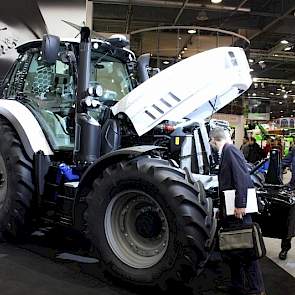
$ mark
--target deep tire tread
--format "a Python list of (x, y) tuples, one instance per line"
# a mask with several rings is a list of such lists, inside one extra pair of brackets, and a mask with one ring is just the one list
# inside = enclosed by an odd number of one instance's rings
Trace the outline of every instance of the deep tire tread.
[[(7, 157), (8, 165), (6, 168), (8, 173), (12, 175), (10, 180), (8, 178), (8, 190), (7, 203), (0, 211), (0, 230), (8, 234), (15, 239), (20, 239), (26, 234), (27, 230), (28, 212), (31, 206), (34, 189), (33, 178), (33, 164), (32, 162), (25, 152), (22, 144), (17, 134), (14, 129), (6, 119), (0, 116), (0, 128), (2, 137), (1, 146), (2, 156)], [(9, 167), (13, 167), (13, 171), (9, 171)]]
[(195, 274), (200, 272), (209, 256), (210, 251), (206, 246), (211, 235), (212, 237), (212, 228), (208, 225), (213, 218), (213, 214), (212, 207), (208, 203), (200, 184), (195, 186), (186, 180), (186, 175), (182, 170), (173, 167), (165, 160), (145, 156), (126, 162), (121, 162), (114, 166), (106, 168), (102, 174), (95, 179), (92, 189), (86, 198), (88, 206), (84, 216), (87, 223), (87, 234), (102, 261), (102, 267), (107, 272), (128, 282), (128, 278), (124, 278), (125, 273), (120, 273), (120, 269), (113, 264), (105, 260), (105, 256), (100, 254), (100, 239), (96, 232), (97, 224), (97, 212), (104, 201), (102, 196), (102, 192), (109, 181), (115, 184), (124, 181), (132, 181), (133, 178), (137, 177), (146, 183), (150, 183), (158, 189), (160, 193), (165, 195), (164, 200), (171, 209), (177, 218), (177, 226), (184, 237), (178, 241), (181, 245), (176, 252), (178, 252), (176, 259), (164, 272), (152, 275), (153, 280), (142, 282), (132, 279), (133, 284), (161, 285), (165, 286), (167, 281), (173, 279), (189, 281)]

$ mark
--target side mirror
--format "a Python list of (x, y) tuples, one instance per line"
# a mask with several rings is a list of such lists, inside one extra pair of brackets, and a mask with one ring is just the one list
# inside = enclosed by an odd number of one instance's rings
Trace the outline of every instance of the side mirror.
[(59, 37), (52, 35), (45, 35), (43, 36), (42, 45), (42, 50), (41, 48), (42, 54), (42, 59), (46, 64), (51, 65), (55, 64), (56, 60), (57, 60), (60, 47), (60, 41)]
[(148, 69), (149, 67), (150, 58), (150, 54), (148, 53), (146, 54), (142, 54), (137, 60), (138, 66), (138, 70), (139, 82), (142, 83), (147, 80), (149, 79)]

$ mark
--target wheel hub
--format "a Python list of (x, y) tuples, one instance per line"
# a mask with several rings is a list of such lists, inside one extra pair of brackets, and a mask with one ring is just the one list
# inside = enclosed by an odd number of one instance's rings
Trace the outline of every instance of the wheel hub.
[(109, 245), (114, 254), (123, 262), (129, 266), (139, 269), (151, 267), (159, 262), (162, 258), (167, 250), (169, 239), (169, 229), (166, 217), (160, 206), (153, 197), (141, 191), (125, 191), (115, 196), (108, 205), (106, 212), (104, 225), (106, 237)]
[(147, 238), (155, 238), (160, 234), (162, 226), (162, 223), (160, 218), (157, 212), (151, 211), (146, 211), (148, 212), (144, 212), (137, 217), (135, 222), (135, 226), (137, 231), (142, 237)]

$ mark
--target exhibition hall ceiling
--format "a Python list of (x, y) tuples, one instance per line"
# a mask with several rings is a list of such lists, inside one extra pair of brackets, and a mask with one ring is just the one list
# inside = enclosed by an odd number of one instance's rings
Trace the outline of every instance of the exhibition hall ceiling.
[[(247, 50), (254, 80), (253, 86), (248, 93), (249, 97), (271, 98), (273, 116), (293, 115), (295, 100), (295, 9), (295, 0), (224, 0), (217, 4), (213, 4), (210, 0), (197, 1), (193, 0), (172, 0), (168, 1), (156, 0), (93, 0), (93, 30), (100, 32), (115, 32), (130, 34), (131, 44), (132, 49), (138, 54), (146, 52), (152, 52), (156, 65), (162, 68), (180, 59), (209, 48), (218, 46), (235, 44), (247, 47), (247, 42), (234, 36), (222, 33), (220, 30), (230, 31), (241, 35), (250, 40), (250, 45)], [(219, 32), (210, 32), (198, 28), (194, 34), (189, 34), (187, 29), (181, 29), (181, 26), (191, 26), (217, 28)], [(146, 30), (149, 28), (156, 28), (152, 31)]]
[[(273, 116), (292, 115), (295, 103), (295, 0), (219, 0), (219, 4), (214, 4), (212, 0), (111, 0), (11, 0), (0, 2), (0, 80), (16, 55), (12, 49), (17, 45), (27, 40), (41, 38), (44, 33), (58, 34), (64, 36), (74, 37), (79, 33), (72, 27), (65, 24), (63, 20), (81, 25), (86, 18), (86, 3), (93, 4), (93, 15), (92, 20), (93, 28), (96, 32), (117, 33), (128, 34), (131, 41), (131, 49), (135, 51), (137, 55), (148, 52), (152, 52), (152, 60), (153, 66), (164, 68), (178, 61), (191, 55), (214, 47), (232, 45), (243, 46), (248, 54), (254, 82), (246, 97), (271, 99)], [(239, 101), (231, 105), (233, 112), (241, 104)], [(189, 29), (193, 30), (191, 34), (187, 33)]]

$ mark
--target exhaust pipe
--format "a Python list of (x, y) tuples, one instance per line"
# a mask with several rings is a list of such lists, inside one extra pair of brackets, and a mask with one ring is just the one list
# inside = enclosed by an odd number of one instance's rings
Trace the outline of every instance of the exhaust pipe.
[(80, 165), (88, 165), (100, 157), (101, 138), (101, 125), (93, 118), (87, 114), (87, 108), (83, 101), (84, 98), (88, 95), (87, 90), (89, 85), (91, 54), (91, 48), (90, 29), (87, 27), (81, 27), (81, 40), (79, 48), (79, 60), (78, 73), (77, 94), (76, 98), (75, 133), (74, 162)]

